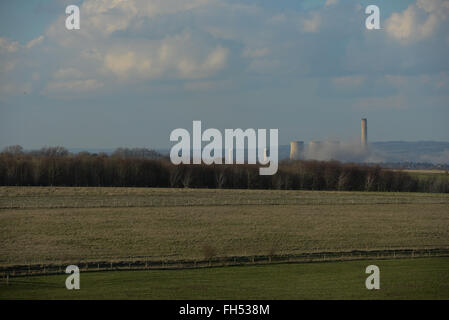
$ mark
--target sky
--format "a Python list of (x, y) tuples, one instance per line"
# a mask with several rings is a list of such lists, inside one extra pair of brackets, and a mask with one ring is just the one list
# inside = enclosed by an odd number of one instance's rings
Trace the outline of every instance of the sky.
[[(449, 141), (449, 0), (377, 0), (363, 1), (341, 0), (108, 0), (13, 0), (0, 2), (0, 148), (18, 144), (28, 149), (60, 145), (70, 148), (100, 148), (131, 147), (170, 148), (170, 131), (179, 128), (192, 129), (192, 120), (201, 120), (204, 128), (254, 128), (279, 129), (279, 144), (287, 144), (292, 140), (355, 140), (360, 136), (360, 118), (368, 118), (369, 140), (374, 141)], [(81, 30), (67, 30), (65, 8), (72, 4), (80, 6)], [(367, 30), (365, 8), (372, 3), (380, 8), (380, 30)]]

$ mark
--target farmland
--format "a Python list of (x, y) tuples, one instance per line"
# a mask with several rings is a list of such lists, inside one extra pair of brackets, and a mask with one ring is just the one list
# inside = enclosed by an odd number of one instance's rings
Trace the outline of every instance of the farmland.
[(415, 169), (417, 170), (396, 170), (394, 171), (404, 172), (415, 178), (417, 178), (421, 181), (429, 181), (432, 183), (443, 183), (449, 181), (449, 175), (448, 171), (442, 170), (421, 170)]
[[(425, 258), (419, 259), (379, 260), (323, 263), (291, 264), (180, 270), (125, 271), (115, 272), (95, 272), (81, 273), (80, 291), (68, 291), (64, 285), (66, 275), (23, 277), (11, 279), (7, 286), (4, 280), (0, 280), (0, 299), (449, 299), (449, 258)], [(365, 267), (373, 263), (380, 268), (380, 290), (367, 290), (364, 285), (366, 277)]]
[(53, 187), (0, 187), (0, 266), (13, 265), (130, 260), (141, 258), (157, 261), (187, 259), (203, 259), (209, 256), (223, 257), (280, 254), (296, 254), (308, 252), (417, 248), (449, 248), (449, 194), (349, 192), (250, 190), (166, 189), (136, 188), (75, 188)]

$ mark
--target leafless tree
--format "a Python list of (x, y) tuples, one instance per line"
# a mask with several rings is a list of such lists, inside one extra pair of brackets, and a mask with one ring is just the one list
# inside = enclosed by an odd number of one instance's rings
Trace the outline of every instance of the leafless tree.
[(23, 153), (23, 149), (22, 146), (18, 145), (10, 145), (12, 146), (8, 146), (3, 149), (3, 153), (11, 155), (16, 155), (21, 154)]
[(223, 188), (224, 185), (226, 180), (225, 169), (217, 169), (215, 173), (216, 183), (216, 187), (219, 189)]

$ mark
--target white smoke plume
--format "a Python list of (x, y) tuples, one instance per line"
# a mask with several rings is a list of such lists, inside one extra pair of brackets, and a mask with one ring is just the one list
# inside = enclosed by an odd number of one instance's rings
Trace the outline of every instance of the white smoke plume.
[(305, 149), (304, 158), (307, 160), (318, 160), (322, 161), (337, 160), (343, 162), (370, 162), (368, 163), (382, 162), (385, 160), (385, 156), (380, 151), (376, 150), (369, 145), (365, 147), (362, 146), (360, 142), (347, 142), (325, 141), (316, 141), (308, 144)]

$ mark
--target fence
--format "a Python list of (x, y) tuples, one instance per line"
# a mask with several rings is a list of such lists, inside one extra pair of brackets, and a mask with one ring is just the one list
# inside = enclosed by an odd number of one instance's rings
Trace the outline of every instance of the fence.
[(82, 272), (131, 270), (176, 269), (183, 269), (251, 265), (294, 263), (325, 262), (376, 259), (389, 259), (449, 256), (449, 248), (435, 248), (433, 249), (402, 249), (380, 250), (370, 250), (368, 251), (358, 250), (342, 252), (318, 252), (297, 254), (275, 255), (240, 256), (230, 257), (219, 257), (202, 260), (177, 260), (155, 261), (140, 259), (125, 261), (73, 261), (69, 263), (61, 264), (36, 264), (5, 266), (0, 266), (0, 277), (5, 278), (22, 276), (41, 275), (49, 275), (64, 274), (66, 267), (71, 264), (77, 265)]

